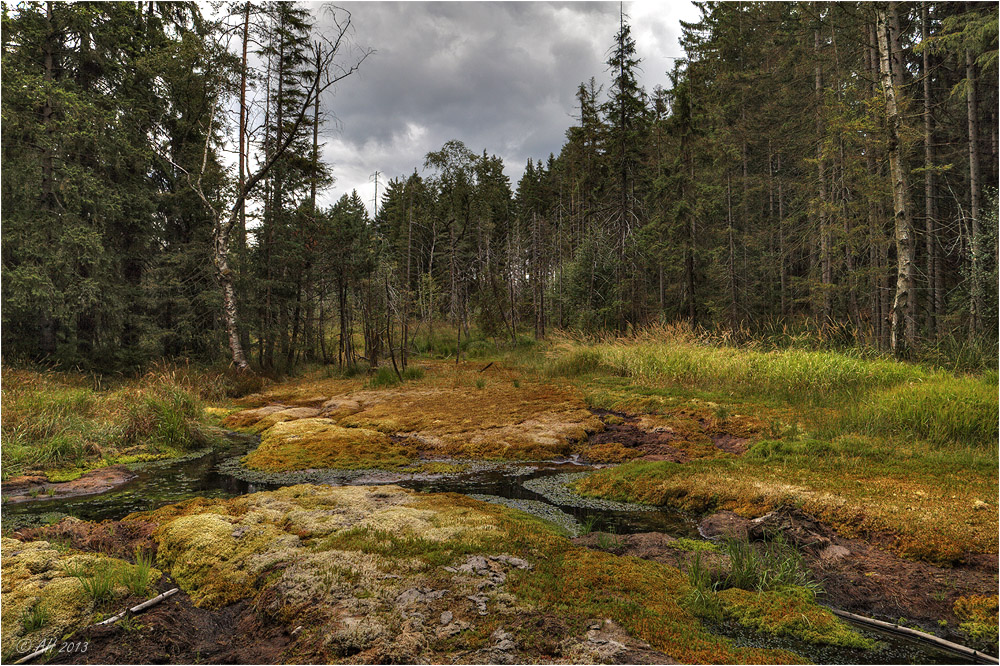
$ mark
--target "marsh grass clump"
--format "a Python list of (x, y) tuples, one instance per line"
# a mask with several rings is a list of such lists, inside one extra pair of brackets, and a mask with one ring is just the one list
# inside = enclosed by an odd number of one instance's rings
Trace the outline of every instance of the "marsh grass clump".
[(404, 381), (417, 381), (423, 379), (426, 373), (424, 368), (410, 365), (401, 372)]
[(67, 566), (65, 572), (78, 580), (85, 594), (97, 604), (110, 600), (114, 595), (115, 588), (121, 581), (122, 569), (112, 562), (101, 560), (88, 565), (76, 564)]
[(51, 614), (44, 602), (38, 601), (30, 606), (30, 607), (21, 617), (22, 628), (26, 634), (40, 629), (50, 622)]
[(199, 425), (204, 419), (200, 401), (196, 394), (178, 385), (162, 382), (129, 382), (115, 389), (98, 388), (84, 375), (3, 369), (2, 475), (4, 479), (31, 471), (58, 474), (61, 479), (73, 478), (92, 468), (154, 457), (179, 455), (198, 446), (214, 443)]
[(606, 368), (603, 364), (602, 356), (599, 351), (587, 349), (574, 349), (565, 353), (561, 353), (549, 360), (545, 368), (547, 375), (555, 377), (577, 377), (596, 372)]
[(398, 374), (394, 368), (384, 366), (379, 368), (371, 375), (366, 383), (366, 387), (371, 389), (390, 388), (398, 386), (404, 382), (422, 380), (425, 375), (425, 370), (420, 367), (411, 366), (400, 372)]
[(903, 384), (872, 396), (847, 412), (847, 423), (864, 433), (917, 437), (936, 444), (963, 444), (987, 449), (995, 446), (998, 439), (998, 413), (999, 405), (996, 377), (938, 376), (925, 382)]
[(384, 366), (377, 369), (374, 374), (370, 376), (367, 383), (367, 387), (373, 389), (385, 388), (397, 386), (401, 383), (401, 379), (392, 368), (384, 367)]
[(744, 590), (762, 592), (792, 586), (811, 591), (814, 595), (823, 591), (822, 587), (817, 583), (804, 563), (801, 555), (796, 548), (788, 544), (780, 537), (760, 545), (744, 540), (730, 539), (726, 540), (723, 549), (729, 560), (729, 571), (725, 579), (721, 581), (721, 588), (739, 588)]
[(757, 544), (742, 540), (727, 540), (719, 551), (728, 562), (728, 567), (710, 566), (702, 559), (705, 550), (697, 550), (684, 567), (690, 587), (680, 601), (695, 615), (714, 621), (730, 619), (761, 633), (790, 636), (807, 642), (865, 649), (874, 647), (874, 642), (863, 637), (816, 603), (816, 597), (823, 590), (805, 567), (798, 552), (779, 538), (765, 544)]
[(930, 373), (923, 368), (889, 360), (861, 358), (840, 352), (787, 349), (765, 352), (759, 350), (704, 343), (690, 337), (665, 334), (659, 329), (650, 329), (629, 338), (585, 342), (566, 339), (556, 343), (557, 356), (551, 362), (552, 374), (575, 376), (600, 369), (609, 374), (653, 381), (661, 381), (694, 388), (732, 391), (739, 395), (780, 397), (791, 402), (808, 404), (823, 400), (848, 398), (859, 393), (928, 377)]
[(688, 591), (681, 597), (681, 604), (698, 617), (719, 621), (723, 618), (722, 605), (716, 594), (719, 577), (719, 572), (707, 565), (703, 560), (701, 551), (696, 550), (693, 556), (688, 561), (684, 570), (687, 576), (689, 587)]
[(140, 597), (146, 596), (153, 588), (155, 581), (153, 577), (155, 572), (153, 557), (138, 547), (135, 552), (135, 564), (131, 566), (125, 566), (120, 569), (120, 578), (122, 583), (132, 595)]

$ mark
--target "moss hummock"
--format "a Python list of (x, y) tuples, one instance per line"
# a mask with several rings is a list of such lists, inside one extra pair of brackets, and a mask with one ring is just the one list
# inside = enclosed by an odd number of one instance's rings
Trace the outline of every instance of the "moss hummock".
[[(303, 627), (285, 654), (287, 660), (338, 660), (352, 654), (365, 661), (407, 660), (414, 663), (447, 661), (456, 654), (474, 654), (484, 660), (494, 631), (507, 626), (524, 647), (546, 644), (558, 652), (518, 653), (522, 659), (550, 659), (561, 650), (568, 654), (586, 644), (589, 618), (608, 618), (651, 649), (685, 662), (786, 663), (802, 661), (792, 652), (739, 647), (711, 632), (679, 602), (691, 590), (686, 575), (666, 564), (590, 550), (573, 544), (548, 524), (523, 512), (449, 493), (422, 494), (392, 486), (369, 487), (300, 485), (223, 500), (197, 499), (131, 517), (157, 523), (158, 561), (199, 606), (216, 609), (244, 599), (281, 622)], [(831, 633), (828, 642), (851, 646), (841, 625), (819, 623), (813, 631)], [(826, 618), (814, 603), (796, 597), (797, 609), (814, 621)], [(409, 619), (415, 609), (434, 620), (415, 624)], [(453, 621), (438, 623), (438, 616), (454, 617)]]
[(862, 636), (836, 617), (829, 611), (816, 605), (814, 593), (804, 588), (788, 586), (776, 590), (766, 591), (749, 591), (737, 588), (726, 589), (716, 593), (725, 615), (742, 625), (759, 632), (779, 636), (786, 636), (812, 643), (833, 645), (842, 647), (868, 649), (875, 647), (875, 641)]
[(345, 428), (326, 418), (303, 418), (275, 423), (262, 434), (260, 446), (246, 456), (243, 461), (248, 468), (270, 472), (276, 472), (323, 468), (352, 469), (397, 469), (413, 462), (411, 455), (403, 447), (396, 444), (386, 434), (363, 428)]
[[(45, 641), (58, 639), (99, 619), (98, 613), (117, 608), (116, 604), (130, 596), (124, 582), (128, 575), (135, 572), (136, 566), (115, 558), (57, 547), (47, 541), (25, 541), (4, 537), (2, 541), (2, 569), (0, 591), (3, 600), (2, 627), (2, 641), (5, 661), (15, 656), (15, 649), (23, 654), (25, 645), (35, 646)], [(108, 580), (107, 597), (96, 600), (88, 594), (81, 579), (103, 574)], [(153, 584), (160, 578), (160, 572), (154, 568), (143, 573)]]

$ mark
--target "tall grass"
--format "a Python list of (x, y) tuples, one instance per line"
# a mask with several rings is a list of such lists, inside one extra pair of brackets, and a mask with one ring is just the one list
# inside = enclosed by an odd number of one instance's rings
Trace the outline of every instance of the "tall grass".
[(88, 567), (81, 565), (68, 565), (66, 569), (67, 574), (78, 579), (86, 596), (90, 597), (97, 604), (111, 599), (114, 593), (114, 589), (120, 578), (120, 572), (113, 562), (97, 562)]
[(628, 377), (644, 383), (726, 393), (739, 397), (781, 401), (791, 405), (832, 407), (840, 411), (837, 428), (869, 434), (913, 437), (941, 444), (954, 443), (973, 445), (995, 444), (998, 436), (997, 372), (986, 372), (978, 376), (958, 375), (948, 371), (877, 357), (869, 358), (839, 351), (818, 351), (793, 348), (769, 351), (720, 345), (717, 340), (704, 338), (685, 328), (663, 326), (645, 330), (626, 338), (582, 338), (563, 337), (554, 343), (544, 368), (549, 375), (569, 377), (603, 374)]
[(730, 539), (725, 542), (724, 552), (729, 556), (730, 571), (720, 583), (720, 589), (732, 587), (758, 592), (778, 589), (788, 586), (795, 586), (809, 590), (815, 594), (822, 589), (805, 566), (800, 553), (792, 546), (786, 543), (780, 537), (759, 546), (744, 540)]
[(924, 380), (931, 374), (923, 368), (889, 360), (868, 360), (837, 352), (793, 349), (765, 352), (755, 350), (712, 346), (684, 340), (666, 339), (660, 341), (646, 340), (624, 340), (598, 343), (584, 347), (574, 343), (557, 345), (557, 357), (550, 363), (550, 373), (568, 376), (598, 371), (649, 381), (665, 382), (693, 388), (731, 391), (746, 395), (764, 395), (783, 398), (791, 402), (822, 402), (854, 395), (860, 391), (894, 386), (907, 381)]
[(135, 552), (135, 565), (122, 567), (119, 574), (121, 581), (132, 595), (141, 597), (146, 595), (152, 589), (155, 582), (152, 577), (153, 567), (153, 556), (137, 548)]
[(4, 478), (30, 470), (44, 471), (84, 465), (115, 457), (127, 452), (134, 455), (182, 452), (207, 443), (206, 437), (197, 426), (202, 417), (201, 403), (196, 393), (161, 378), (157, 380), (145, 377), (114, 389), (95, 388), (88, 378), (76, 375), (4, 369), (2, 398), (3, 420), (2, 474)]
[(996, 373), (981, 377), (937, 376), (925, 382), (904, 384), (872, 395), (856, 404), (848, 413), (849, 424), (862, 432), (900, 436), (911, 435), (937, 444), (962, 443), (981, 446), (995, 445), (1000, 434), (998, 430), (998, 391)]

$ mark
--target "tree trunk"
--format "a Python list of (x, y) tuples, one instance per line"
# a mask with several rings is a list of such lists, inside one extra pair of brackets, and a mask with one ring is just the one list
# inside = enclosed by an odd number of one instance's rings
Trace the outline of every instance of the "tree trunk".
[[(826, 167), (824, 156), (824, 126), (822, 114), (823, 108), (823, 69), (819, 59), (821, 43), (820, 31), (817, 27), (814, 31), (814, 56), (816, 60), (814, 71), (814, 79), (816, 102), (816, 127), (819, 200), (817, 208), (820, 237), (821, 292), (821, 313), (822, 325), (826, 326), (831, 318), (832, 258), (832, 243), (827, 206), (828, 199)], [(814, 2), (814, 7), (819, 11), (819, 4)]]
[(232, 361), (239, 372), (249, 371), (239, 332), (237, 305), (232, 272), (229, 265), (229, 253), (232, 229), (238, 219), (242, 202), (224, 219), (217, 220), (214, 231), (214, 261), (223, 297), (223, 316), (231, 351)]
[(970, 250), (972, 281), (970, 335), (974, 337), (979, 333), (981, 314), (983, 310), (980, 268), (980, 243), (981, 239), (980, 218), (981, 185), (980, 180), (979, 127), (978, 115), (977, 80), (975, 57), (972, 50), (966, 50), (967, 106), (970, 191), (970, 206), (971, 228)]
[[(244, 11), (244, 20), (242, 38), (242, 55), (240, 75), (240, 107), (239, 130), (239, 172), (238, 181), (241, 192), (245, 186), (246, 162), (247, 106), (246, 101), (248, 56), (249, 27), (251, 3), (246, 1)], [(240, 236), (239, 240), (241, 249), (246, 247), (246, 218), (244, 201), (240, 213)]]
[[(936, 323), (938, 314), (935, 290), (936, 282), (935, 275), (939, 269), (937, 261), (937, 246), (935, 222), (934, 174), (932, 170), (934, 158), (931, 92), (930, 49), (924, 48), (922, 56), (923, 97), (924, 151), (925, 255), (925, 268), (928, 287), (926, 301), (926, 322), (927, 334), (932, 338), (936, 338)], [(927, 1), (921, 2), (921, 41), (926, 45), (929, 35)]]
[(876, 5), (880, 59), (881, 81), (885, 98), (888, 133), (888, 151), (893, 194), (897, 259), (897, 275), (895, 295), (892, 305), (890, 346), (895, 356), (900, 356), (915, 344), (915, 327), (913, 313), (914, 251), (913, 226), (905, 159), (900, 141), (902, 118), (898, 108), (896, 93), (890, 62), (894, 55), (890, 49), (894, 41), (890, 26), (896, 24), (897, 3), (891, 1), (888, 6)]
[(728, 247), (727, 268), (730, 296), (730, 325), (735, 329), (737, 321), (737, 310), (738, 304), (735, 265), (735, 247), (734, 228), (732, 212), (731, 191), (731, 178), (727, 172), (727, 188), (726, 192), (727, 206), (727, 227)]

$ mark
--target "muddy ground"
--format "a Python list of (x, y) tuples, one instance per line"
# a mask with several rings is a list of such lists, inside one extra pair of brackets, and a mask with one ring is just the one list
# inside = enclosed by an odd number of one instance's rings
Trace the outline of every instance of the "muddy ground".
[[(859, 539), (844, 538), (826, 526), (798, 512), (788, 511), (768, 515), (756, 520), (745, 519), (727, 511), (706, 516), (700, 522), (699, 531), (708, 538), (747, 538), (758, 541), (773, 538), (778, 534), (798, 548), (806, 564), (825, 590), (819, 601), (831, 607), (895, 623), (903, 623), (960, 643), (968, 639), (956, 631), (961, 620), (954, 612), (955, 601), (962, 597), (997, 594), (998, 584), (998, 555), (976, 555), (956, 567), (942, 567), (904, 559)], [(574, 539), (575, 543), (597, 549), (601, 544), (613, 552), (656, 561), (684, 569), (696, 554), (679, 546), (676, 538), (660, 533), (617, 535), (590, 534)], [(724, 573), (729, 565), (724, 554), (703, 550), (698, 555), (705, 567)]]
[(125, 484), (134, 479), (136, 475), (124, 466), (117, 465), (90, 471), (73, 480), (64, 482), (51, 482), (44, 476), (23, 476), (10, 478), (2, 483), (2, 495), (5, 503), (16, 503), (33, 500), (44, 500), (61, 499), (103, 493)]

